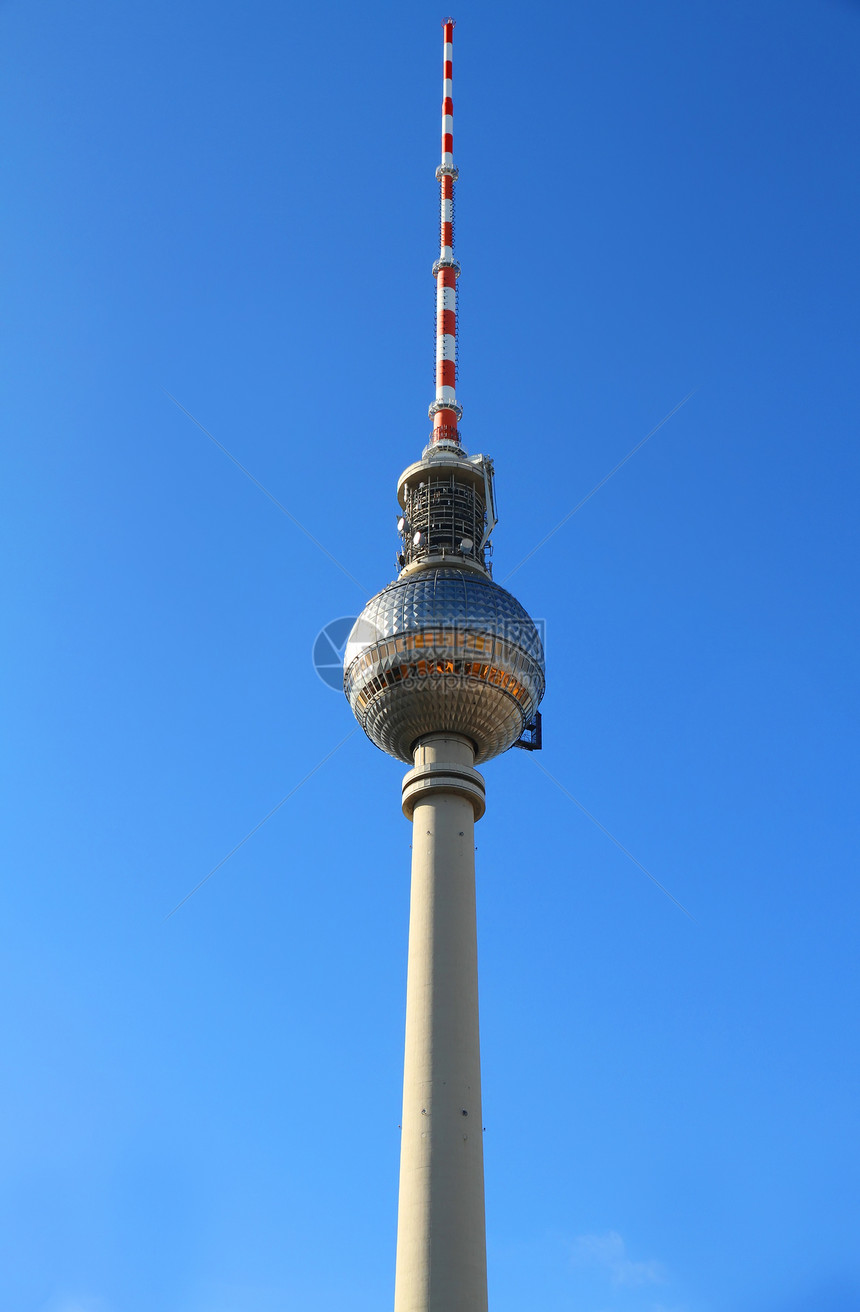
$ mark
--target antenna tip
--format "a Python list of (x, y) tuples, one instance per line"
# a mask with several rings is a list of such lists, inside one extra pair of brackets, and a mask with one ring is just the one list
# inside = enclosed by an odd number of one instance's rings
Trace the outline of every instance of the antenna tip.
[(456, 20), (451, 16), (442, 19), (440, 24), (444, 27), (449, 26), (453, 27), (456, 26)]

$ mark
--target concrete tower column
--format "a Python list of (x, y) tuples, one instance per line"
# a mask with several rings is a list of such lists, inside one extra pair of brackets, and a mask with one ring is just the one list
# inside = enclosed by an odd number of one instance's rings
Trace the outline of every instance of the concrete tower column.
[(473, 768), (475, 750), (470, 740), (452, 732), (424, 736), (414, 750), (414, 765), (403, 781), (403, 811), (413, 824), (405, 1054), (395, 1296), (395, 1312), (487, 1312), (487, 1289), (478, 1003), (474, 826), (485, 810), (483, 777)]

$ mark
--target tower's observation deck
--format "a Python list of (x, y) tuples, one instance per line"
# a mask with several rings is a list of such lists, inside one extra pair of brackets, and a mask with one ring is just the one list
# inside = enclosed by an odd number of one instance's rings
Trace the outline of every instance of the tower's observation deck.
[(545, 687), (543, 652), (538, 631), (528, 614), (510, 593), (470, 569), (440, 566), (401, 576), (368, 603), (353, 629), (347, 649), (345, 688), (352, 710), (365, 732), (380, 749), (411, 764), (415, 747), (426, 733), (443, 732), (459, 733), (471, 741), (478, 764), (505, 751), (518, 740), (537, 709)]

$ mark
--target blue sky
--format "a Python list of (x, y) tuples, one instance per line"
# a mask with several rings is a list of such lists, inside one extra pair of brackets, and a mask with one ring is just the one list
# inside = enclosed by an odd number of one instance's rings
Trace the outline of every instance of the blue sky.
[[(393, 576), (395, 478), (423, 447), (432, 382), (441, 11), (427, 5), (105, 4), (3, 6), (6, 621), (2, 1153), (4, 1258), (0, 1307), (16, 1312), (374, 1312), (392, 1301), (410, 834), (398, 806), (401, 768), (354, 733), (167, 922), (164, 916), (352, 731), (347, 704), (316, 677), (309, 654), (324, 623), (359, 610), (366, 595), (165, 394), (172, 395), (372, 593)], [(495, 457), (500, 511), (495, 568), (500, 579), (694, 388), (694, 395), (509, 581), (547, 631), (548, 679), (542, 755), (514, 752), (486, 767), (488, 810), (477, 831), (490, 1291), (493, 1312), (844, 1312), (858, 1308), (856, 603), (859, 5), (842, 0), (518, 6), (468, 0), (457, 10), (455, 99), (465, 443)], [(695, 918), (687, 918), (582, 811), (588, 810)]]

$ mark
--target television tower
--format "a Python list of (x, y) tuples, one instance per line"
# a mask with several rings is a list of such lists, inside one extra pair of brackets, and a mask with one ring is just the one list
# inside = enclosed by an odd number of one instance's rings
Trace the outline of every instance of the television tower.
[(474, 826), (486, 809), (484, 779), (474, 767), (514, 746), (539, 747), (539, 705), (545, 689), (544, 651), (535, 623), (512, 595), (493, 581), (489, 542), (496, 523), (492, 460), (465, 452), (458, 429), (463, 410), (457, 399), (457, 283), (461, 269), (454, 256), (454, 187), (452, 68), (454, 20), (444, 19), (442, 125), (440, 254), (433, 266), (437, 308), (436, 395), (428, 410), (433, 424), (428, 446), (398, 479), (399, 576), (366, 604), (347, 641), (343, 687), (358, 723), (377, 747), (410, 765), (402, 784), (402, 810), (413, 826), (404, 1080), (394, 1312), (487, 1312), (487, 1286), (478, 1008)]

